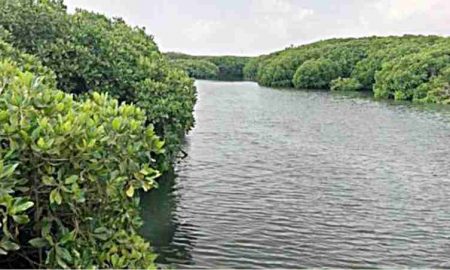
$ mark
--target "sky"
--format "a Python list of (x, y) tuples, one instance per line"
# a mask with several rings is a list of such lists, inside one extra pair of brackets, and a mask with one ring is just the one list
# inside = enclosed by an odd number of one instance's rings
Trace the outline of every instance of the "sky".
[(71, 13), (76, 8), (81, 8), (102, 13), (110, 17), (121, 17), (130, 24), (145, 28), (148, 34), (153, 35), (161, 51), (165, 52), (170, 51), (182, 52), (197, 55), (260, 55), (283, 49), (291, 45), (299, 45), (333, 37), (356, 37), (378, 35), (430, 34), (450, 36), (450, 0), (64, 0)]

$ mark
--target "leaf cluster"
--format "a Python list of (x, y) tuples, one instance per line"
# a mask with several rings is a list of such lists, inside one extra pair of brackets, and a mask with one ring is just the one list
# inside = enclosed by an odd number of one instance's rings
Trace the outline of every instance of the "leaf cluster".
[(34, 268), (153, 268), (155, 256), (149, 245), (137, 232), (140, 225), (138, 192), (155, 188), (160, 173), (168, 168), (179, 149), (181, 137), (195, 124), (192, 113), (196, 98), (196, 91), (191, 80), (184, 72), (173, 66), (159, 51), (151, 36), (147, 35), (144, 29), (129, 27), (121, 18), (110, 19), (98, 14), (81, 10), (69, 15), (62, 0), (0, 0), (0, 245), (0, 266)]
[(68, 93), (80, 95), (94, 91), (106, 93), (122, 102), (137, 104), (144, 109), (149, 124), (153, 124), (158, 135), (165, 139), (168, 148), (164, 156), (160, 157), (161, 168), (167, 168), (179, 148), (180, 137), (194, 126), (194, 119), (192, 113), (196, 98), (196, 91), (192, 81), (180, 70), (172, 66), (160, 52), (152, 37), (146, 34), (145, 29), (128, 26), (121, 18), (111, 19), (96, 13), (79, 10), (69, 15), (62, 0), (0, 0), (0, 26), (10, 32), (11, 41), (14, 46), (34, 55), (56, 74), (58, 88)]
[(44, 78), (27, 71), (22, 71), (18, 63), (4, 59), (0, 64), (1, 89), (0, 98), (0, 208), (1, 232), (0, 253), (7, 254), (9, 259), (17, 257), (27, 258), (31, 267), (70, 268), (137, 268), (153, 266), (154, 255), (150, 252), (149, 245), (137, 233), (140, 223), (138, 208), (138, 200), (134, 195), (137, 190), (148, 190), (155, 187), (159, 172), (153, 168), (155, 164), (154, 156), (163, 151), (163, 145), (151, 126), (146, 126), (145, 112), (136, 106), (121, 104), (105, 95), (94, 92), (85, 101), (76, 101), (73, 96), (60, 91), (45, 83)]

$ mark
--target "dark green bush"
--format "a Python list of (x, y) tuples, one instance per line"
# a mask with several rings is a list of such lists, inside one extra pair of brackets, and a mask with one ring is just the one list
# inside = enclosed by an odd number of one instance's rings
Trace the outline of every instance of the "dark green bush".
[(362, 84), (359, 83), (356, 79), (352, 78), (342, 78), (340, 77), (336, 79), (332, 81), (331, 80), (330, 89), (333, 91), (356, 91), (361, 89), (362, 88)]
[[(196, 56), (173, 52), (169, 52), (165, 53), (166, 57), (176, 63), (182, 63), (181, 68), (183, 69), (194, 78), (202, 79), (225, 80), (244, 80), (244, 68), (250, 57), (226, 56)], [(193, 71), (194, 68), (201, 72)], [(211, 66), (212, 63), (215, 67)]]
[(243, 75), (245, 80), (257, 81), (258, 79), (257, 74), (262, 62), (264, 58), (264, 56), (259, 56), (261, 57), (255, 57), (250, 59), (244, 67), (243, 70)]
[[(382, 98), (394, 98), (398, 100), (422, 100), (428, 96), (427, 90), (431, 90), (428, 85), (432, 79), (433, 89), (437, 87), (436, 83), (441, 80), (445, 81), (444, 77), (437, 79), (436, 77), (442, 76), (442, 71), (446, 70), (450, 65), (450, 47), (445, 46), (432, 47), (417, 53), (407, 55), (399, 59), (393, 60), (384, 64), (381, 70), (376, 73), (375, 77), (376, 81), (374, 87), (374, 91), (375, 97)], [(433, 101), (439, 102), (437, 99)]]
[(0, 39), (0, 60), (8, 60), (13, 61), (19, 64), (21, 70), (33, 73), (42, 76), (44, 83), (52, 87), (56, 87), (56, 77), (53, 71), (43, 66), (39, 60), (35, 57), (27, 54), (23, 54), (20, 50), (14, 48), (9, 44)]
[[(329, 89), (331, 80), (341, 77), (349, 79), (334, 81), (334, 89), (366, 89), (373, 90), (376, 97), (403, 99), (421, 102), (429, 102), (446, 103), (448, 81), (445, 76), (440, 75), (441, 71), (448, 65), (448, 57), (435, 52), (431, 58), (429, 52), (450, 48), (450, 38), (435, 36), (421, 36), (405, 35), (400, 37), (393, 36), (385, 37), (370, 37), (354, 39), (330, 39), (295, 47), (289, 47), (284, 50), (250, 60), (244, 68), (247, 77), (265, 86), (293, 86), (297, 88), (320, 88)], [(355, 84), (360, 82), (361, 86)]]
[(297, 69), (305, 62), (311, 59), (315, 59), (319, 57), (318, 51), (314, 50), (309, 51), (309, 50), (303, 53), (297, 53), (293, 51), (288, 50), (279, 56), (275, 57), (268, 57), (261, 62), (258, 69), (257, 74), (258, 82), (262, 85), (266, 86), (281, 87), (293, 87), (293, 78)]
[(258, 79), (260, 84), (264, 86), (279, 87), (292, 87), (292, 78), (293, 74), (290, 70), (288, 66), (280, 60), (281, 61), (274, 61), (269, 63), (265, 63), (264, 67), (261, 68), (257, 74)]
[(215, 64), (219, 68), (218, 78), (222, 80), (244, 80), (244, 75), (243, 70), (249, 58), (248, 57), (228, 56), (206, 56), (205, 59)]
[(434, 76), (430, 81), (419, 86), (416, 90), (416, 97), (415, 101), (420, 102), (425, 102), (446, 104), (450, 104), (450, 67), (447, 67), (443, 72), (442, 70), (442, 75), (438, 76)]
[(196, 98), (193, 83), (183, 72), (171, 66), (160, 53), (151, 36), (146, 35), (143, 29), (130, 27), (120, 19), (109, 19), (101, 15), (79, 10), (73, 15), (68, 15), (62, 1), (54, 0), (0, 0), (0, 25), (11, 32), (12, 41), (14, 45), (37, 56), (44, 64), (52, 69), (57, 75), (58, 87), (66, 92), (82, 94), (93, 90), (108, 93), (113, 97), (129, 103), (139, 104), (145, 111), (149, 123), (154, 125), (157, 133), (165, 139), (167, 147), (166, 158), (161, 162), (166, 166), (176, 153), (179, 147), (180, 137), (193, 126), (194, 121), (192, 113)]
[(158, 171), (152, 169), (154, 156), (162, 151), (162, 144), (151, 127), (146, 127), (145, 112), (131, 105), (119, 105), (117, 101), (96, 93), (83, 102), (75, 101), (72, 96), (57, 90), (45, 83), (45, 78), (23, 70), (17, 63), (2, 61), (0, 65), (0, 140), (0, 206), (1, 230), (0, 253), (8, 257), (0, 257), (0, 263), (4, 268), (8, 262), (14, 262), (11, 267), (84, 268), (144, 268), (153, 266), (154, 255), (149, 246), (137, 233), (140, 222), (138, 207), (139, 201), (135, 195), (138, 189), (148, 190), (154, 187)]
[(294, 59), (286, 57), (282, 58), (282, 57), (270, 61), (264, 61), (263, 64), (257, 73), (258, 82), (262, 85), (266, 86), (279, 87), (292, 87), (292, 78), (295, 72), (291, 67), (297, 65)]
[(198, 79), (209, 79), (213, 80), (218, 79), (219, 69), (216, 65), (206, 60), (179, 59), (177, 60), (171, 60), (174, 65), (187, 72), (190, 77)]
[[(12, 34), (12, 40), (14, 45), (31, 53), (40, 55), (49, 51), (48, 47), (60, 42), (66, 41), (70, 33), (70, 24), (69, 17), (66, 13), (66, 8), (61, 0), (0, 0), (0, 25), (2, 26)], [(47, 57), (53, 57), (48, 54)]]
[(375, 45), (372, 45), (374, 48), (369, 47), (368, 56), (356, 64), (352, 72), (351, 76), (361, 82), (364, 89), (372, 89), (375, 82), (375, 73), (382, 69), (382, 64), (397, 58), (413, 53), (420, 51), (421, 46), (420, 42), (425, 40), (425, 38), (421, 39), (413, 39), (405, 42), (401, 45), (401, 38), (397, 38), (384, 43), (379, 44), (377, 41), (374, 41)]
[(329, 88), (330, 82), (339, 76), (340, 72), (339, 66), (335, 63), (327, 59), (320, 59), (314, 60), (309, 60), (302, 64), (297, 70), (295, 74), (293, 79), (293, 83), (296, 88), (303, 89), (324, 89)]
[(343, 77), (350, 77), (355, 67), (355, 65), (367, 56), (367, 42), (364, 40), (353, 40), (355, 41), (345, 43), (341, 45), (334, 46), (326, 53), (324, 57), (335, 63), (339, 66), (339, 75)]

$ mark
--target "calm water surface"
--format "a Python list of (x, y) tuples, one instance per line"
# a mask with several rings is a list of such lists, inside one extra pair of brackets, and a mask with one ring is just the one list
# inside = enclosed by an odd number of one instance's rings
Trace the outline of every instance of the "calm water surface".
[(184, 149), (190, 155), (176, 166), (176, 178), (165, 179), (159, 190), (143, 197), (144, 234), (160, 254), (159, 263), (178, 268), (269, 268), (330, 267), (450, 267), (450, 111), (444, 107), (422, 107), (373, 101), (367, 98), (346, 96), (324, 92), (281, 90), (260, 87), (253, 83), (242, 82), (234, 83), (197, 81), (199, 99), (195, 113), (197, 125), (187, 138)]

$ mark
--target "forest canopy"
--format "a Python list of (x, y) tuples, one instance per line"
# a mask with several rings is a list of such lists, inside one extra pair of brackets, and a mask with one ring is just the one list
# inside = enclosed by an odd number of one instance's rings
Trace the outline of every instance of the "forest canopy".
[(409, 100), (417, 102), (450, 103), (448, 71), (449, 63), (450, 37), (405, 35), (399, 36), (329, 39), (296, 47), (291, 47), (266, 55), (255, 57), (211, 56), (193, 56), (180, 53), (169, 53), (165, 54), (176, 66), (187, 72), (189, 76), (199, 79), (226, 80), (253, 80), (264, 86), (277, 87), (293, 87), (299, 89), (320, 89), (342, 91), (352, 91), (365, 90), (372, 91), (376, 98), (403, 100)]
[(448, 72), (450, 67), (450, 37), (405, 35), (401, 36), (354, 38), (325, 40), (296, 47), (291, 47), (284, 50), (250, 59), (243, 70), (245, 78), (256, 81), (261, 85), (275, 87), (292, 87), (306, 89), (361, 90), (372, 90), (376, 98), (390, 98), (398, 100), (410, 100), (416, 102), (450, 103), (450, 81)]
[(250, 58), (249, 57), (227, 56), (194, 56), (180, 53), (168, 52), (170, 53), (165, 53), (166, 57), (172, 61), (176, 65), (187, 72), (192, 77), (198, 79), (206, 79), (230, 81), (237, 80), (244, 80), (244, 72), (243, 70)]

